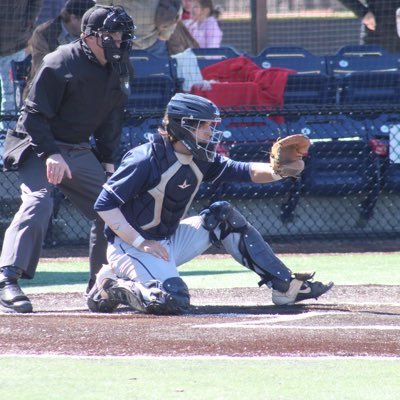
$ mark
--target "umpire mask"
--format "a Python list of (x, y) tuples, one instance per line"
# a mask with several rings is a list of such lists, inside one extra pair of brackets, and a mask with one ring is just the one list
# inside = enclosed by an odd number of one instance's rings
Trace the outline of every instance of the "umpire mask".
[[(135, 28), (133, 20), (125, 11), (123, 7), (119, 6), (95, 6), (88, 10), (84, 15), (82, 19), (82, 25), (81, 29), (84, 34), (88, 35), (94, 35), (101, 40), (100, 46), (103, 47), (105, 59), (112, 64), (126, 61), (129, 52), (132, 47), (132, 43), (135, 38), (134, 34)], [(114, 38), (109, 34), (118, 32), (121, 32), (121, 40), (119, 48), (116, 44)]]

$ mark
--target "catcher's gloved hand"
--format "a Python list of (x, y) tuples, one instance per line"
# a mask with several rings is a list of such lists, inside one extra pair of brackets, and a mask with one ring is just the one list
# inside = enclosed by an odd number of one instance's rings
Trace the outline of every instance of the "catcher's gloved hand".
[(296, 134), (280, 139), (274, 143), (271, 150), (270, 161), (271, 166), (274, 172), (282, 177), (298, 177), (304, 168), (304, 162), (302, 158), (306, 155), (310, 146), (310, 139), (306, 136), (302, 134)]

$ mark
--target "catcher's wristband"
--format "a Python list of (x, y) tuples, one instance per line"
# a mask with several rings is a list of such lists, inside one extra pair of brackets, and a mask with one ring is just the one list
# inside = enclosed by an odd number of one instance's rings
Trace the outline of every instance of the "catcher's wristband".
[(271, 176), (274, 181), (281, 180), (283, 177), (275, 172), (270, 164), (266, 165), (266, 169), (267, 171)]
[(145, 241), (145, 237), (144, 239), (141, 235), (138, 235), (134, 241), (132, 242), (132, 246), (136, 248), (139, 248), (141, 244)]

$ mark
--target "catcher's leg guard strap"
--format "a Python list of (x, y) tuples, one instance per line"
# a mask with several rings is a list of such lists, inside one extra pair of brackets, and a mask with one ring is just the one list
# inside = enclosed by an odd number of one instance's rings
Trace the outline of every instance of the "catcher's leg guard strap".
[[(204, 215), (204, 228), (210, 232), (211, 241), (213, 242), (213, 237), (223, 241), (230, 233), (239, 233), (239, 239), (235, 245), (240, 253), (242, 259), (238, 261), (255, 272), (263, 278), (260, 284), (269, 283), (274, 277), (288, 284), (290, 282), (292, 272), (276, 257), (271, 248), (264, 240), (259, 232), (251, 225), (248, 222), (240, 212), (225, 201), (221, 201), (212, 204), (209, 208), (202, 211), (201, 215)], [(219, 239), (215, 229), (220, 227), (221, 233)]]

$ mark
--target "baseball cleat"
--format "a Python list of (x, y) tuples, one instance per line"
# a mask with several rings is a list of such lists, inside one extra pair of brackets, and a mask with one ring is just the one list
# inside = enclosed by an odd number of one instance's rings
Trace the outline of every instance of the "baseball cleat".
[(334, 283), (330, 282), (327, 284), (323, 284), (322, 282), (316, 281), (315, 282), (305, 281), (301, 287), (293, 303), (295, 303), (309, 299), (318, 299), (322, 295), (329, 291), (334, 285)]
[(87, 304), (90, 311), (94, 312), (107, 313), (111, 313), (118, 307), (119, 303), (110, 299), (106, 289), (110, 287), (116, 282), (114, 280), (107, 278), (102, 281), (101, 286), (93, 285), (90, 291), (86, 296), (87, 300)]
[(309, 299), (318, 299), (322, 295), (329, 291), (334, 285), (334, 283), (329, 281), (328, 285), (318, 281), (313, 282), (309, 279), (313, 277), (315, 273), (303, 273), (301, 274), (294, 274), (294, 277), (289, 284), (288, 288), (280, 287), (277, 285), (273, 288), (272, 295), (272, 300), (275, 305), (291, 305)]
[(119, 279), (115, 283), (105, 290), (111, 300), (119, 302), (119, 303), (130, 307), (135, 310), (142, 312), (145, 312), (146, 310), (142, 295), (139, 290), (136, 286), (134, 282), (130, 281), (126, 281)]

